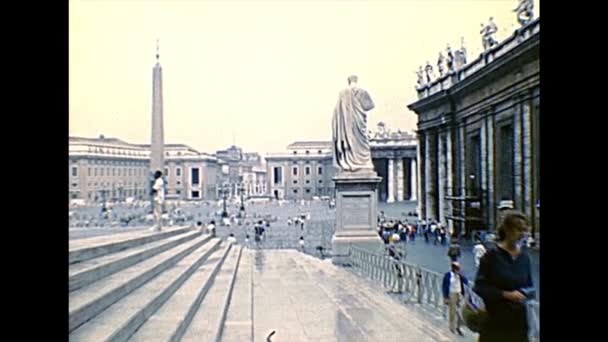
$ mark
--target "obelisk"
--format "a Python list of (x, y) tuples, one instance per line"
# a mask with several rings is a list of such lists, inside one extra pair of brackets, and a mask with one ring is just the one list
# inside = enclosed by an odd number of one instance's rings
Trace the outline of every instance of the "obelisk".
[(164, 145), (163, 112), (162, 81), (162, 69), (159, 60), (159, 54), (158, 39), (157, 41), (156, 59), (157, 61), (153, 69), (153, 83), (152, 106), (152, 117), (151, 140), (150, 167), (150, 179), (153, 179), (153, 175), (155, 171), (160, 171), (164, 173)]

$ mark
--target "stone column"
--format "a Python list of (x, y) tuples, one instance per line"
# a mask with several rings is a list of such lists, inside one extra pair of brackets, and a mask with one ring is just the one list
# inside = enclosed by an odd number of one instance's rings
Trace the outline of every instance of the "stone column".
[(523, 173), (522, 177), (523, 193), (523, 204), (522, 208), (525, 214), (531, 217), (534, 209), (534, 205), (532, 202), (532, 194), (533, 186), (532, 175), (533, 177), (532, 168), (532, 135), (531, 128), (532, 130), (531, 117), (531, 101), (527, 98), (522, 105), (522, 165)]
[(485, 228), (492, 228), (488, 226), (489, 222), (487, 220), (487, 216), (484, 214), (488, 212), (487, 207), (487, 202), (486, 198), (487, 190), (487, 178), (488, 180), (487, 170), (487, 122), (485, 118), (483, 118), (480, 130), (480, 164), (481, 168), (480, 173), (480, 197), (482, 206), (482, 214), (484, 221)]
[(410, 165), (411, 169), (410, 174), (410, 183), (411, 195), (410, 200), (415, 201), (417, 200), (418, 196), (418, 190), (419, 192), (417, 181), (418, 175), (417, 160), (415, 159), (410, 159)]
[(447, 227), (447, 221), (445, 217), (445, 192), (447, 183), (446, 176), (446, 158), (445, 144), (446, 136), (443, 132), (437, 134), (437, 150), (438, 170), (439, 174), (437, 188), (437, 198), (439, 205), (438, 221), (443, 225)]
[(518, 103), (514, 106), (513, 123), (513, 153), (514, 161), (513, 159), (514, 195), (514, 208), (523, 208), (522, 201), (522, 151), (522, 119), (521, 110), (522, 105), (519, 98), (513, 99)]
[[(446, 133), (446, 159), (447, 165), (446, 169), (447, 177), (446, 192), (446, 196), (454, 196), (453, 187), (454, 174), (453, 162), (454, 158), (453, 157), (454, 152), (453, 145), (453, 137), (452, 128), (450, 127)], [(445, 216), (452, 216), (453, 201), (443, 199), (445, 202)], [(454, 221), (448, 218), (447, 223), (449, 230), (453, 232), (454, 226)]]
[(437, 132), (429, 132), (427, 136), (426, 143), (425, 163), (426, 181), (427, 185), (425, 194), (426, 198), (426, 207), (427, 219), (429, 218), (438, 219), (437, 206), (436, 208), (437, 190), (438, 192), (437, 183), (437, 165), (438, 167), (437, 158)]
[[(467, 190), (466, 192), (469, 177), (466, 172), (466, 167), (467, 159), (465, 146), (466, 136), (465, 126), (464, 123), (458, 129), (458, 142), (459, 154), (458, 165), (460, 172), (459, 182), (460, 190), (459, 194), (461, 198), (463, 198), (460, 202), (460, 216), (466, 216), (465, 214), (466, 203), (464, 199), (467, 194)], [(464, 223), (460, 226), (462, 230), (465, 229)]]
[(397, 201), (403, 201), (404, 199), (404, 163), (403, 158), (396, 159), (397, 163), (396, 172), (397, 176), (395, 177), (397, 184)]
[(427, 220), (434, 218), (434, 205), (432, 201), (431, 195), (432, 187), (432, 183), (431, 179), (432, 175), (431, 150), (431, 141), (430, 132), (426, 132), (425, 137), (424, 162), (424, 192), (420, 195), (425, 198), (425, 215), (424, 215)]
[(387, 176), (388, 192), (387, 203), (391, 203), (395, 201), (394, 186), (394, 161), (391, 157), (388, 161), (388, 169)]
[(488, 218), (490, 223), (495, 230), (497, 228), (496, 219), (495, 213), (497, 212), (497, 204), (495, 198), (495, 146), (496, 148), (495, 139), (495, 133), (494, 129), (495, 117), (493, 111), (485, 122), (487, 122), (488, 142), (488, 173), (487, 171), (488, 184), (487, 188), (488, 194)]
[(417, 206), (418, 219), (426, 219), (426, 199), (424, 195), (426, 193), (425, 160), (423, 157), (426, 156), (426, 144), (425, 146), (426, 138), (426, 134), (422, 132), (418, 132), (418, 142), (416, 150), (417, 154), (416, 163), (416, 173), (418, 177), (417, 180), (420, 184), (415, 188), (417, 192), (416, 194), (418, 199)]

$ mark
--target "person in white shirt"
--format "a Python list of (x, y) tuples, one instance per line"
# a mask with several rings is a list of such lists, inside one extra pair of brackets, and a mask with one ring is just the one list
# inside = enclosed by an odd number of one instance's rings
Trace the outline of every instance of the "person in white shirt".
[(162, 208), (164, 201), (165, 197), (164, 182), (162, 178), (162, 171), (156, 171), (154, 175), (155, 180), (152, 188), (153, 190), (153, 214), (155, 223), (153, 227), (152, 226), (152, 231), (160, 231), (162, 227)]
[(213, 219), (207, 226), (208, 233), (213, 237), (215, 237), (216, 233), (215, 232), (215, 222)]
[(236, 238), (235, 238), (233, 233), (231, 233), (227, 239), (228, 242), (236, 243)]
[(460, 271), (460, 264), (457, 262), (452, 262), (451, 267), (451, 271), (445, 273), (443, 280), (442, 289), (445, 304), (448, 305), (448, 310), (449, 328), (452, 333), (457, 333), (461, 336), (463, 336), (461, 329), (460, 331), (461, 319), (459, 313), (461, 302), (464, 296), (465, 288), (468, 284), (468, 280)]
[(480, 262), (481, 259), (486, 252), (485, 248), (481, 242), (481, 240), (477, 238), (475, 244), (473, 248), (474, 259), (476, 267), (479, 268)]

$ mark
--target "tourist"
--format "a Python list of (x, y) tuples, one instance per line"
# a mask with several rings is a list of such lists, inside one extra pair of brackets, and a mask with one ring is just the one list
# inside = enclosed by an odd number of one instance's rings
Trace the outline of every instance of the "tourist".
[(443, 280), (442, 287), (444, 302), (448, 307), (448, 312), (449, 328), (452, 333), (457, 333), (461, 336), (464, 336), (460, 329), (461, 323), (460, 310), (461, 300), (463, 299), (465, 291), (465, 286), (468, 285), (468, 280), (460, 271), (460, 264), (457, 262), (452, 262), (451, 267), (451, 271), (445, 272)]
[(299, 241), (300, 248), (303, 253), (304, 251), (304, 247), (305, 245), (303, 236), (300, 236)]
[(440, 240), (441, 245), (446, 245), (447, 241), (447, 231), (444, 225), (441, 225), (439, 230)]
[(213, 237), (217, 236), (216, 235), (215, 221), (213, 220), (212, 219), (208, 225), (207, 224), (207, 228), (208, 234), (209, 234)]
[(228, 236), (227, 241), (232, 243), (236, 243), (236, 239), (233, 233), (230, 233), (229, 238)]
[(458, 240), (456, 237), (452, 237), (450, 243), (447, 254), (448, 256), (451, 260), (451, 262), (457, 262), (459, 257), (461, 256), (460, 246), (459, 245)]
[(531, 274), (531, 262), (527, 253), (522, 253), (519, 243), (528, 229), (529, 222), (525, 214), (517, 211), (507, 211), (504, 216), (498, 228), (498, 242), (482, 256), (476, 278), (474, 290), (484, 301), (488, 316), (479, 337), (479, 342), (495, 342), (507, 341), (511, 342), (528, 341), (528, 333), (527, 314), (525, 300), (534, 298), (534, 287)]
[(417, 231), (417, 229), (415, 225), (411, 225), (410, 228), (410, 234), (409, 234), (412, 244), (415, 244), (415, 240)]
[(395, 285), (394, 283), (390, 292), (395, 293), (401, 293), (403, 285), (403, 272), (401, 263), (399, 262), (404, 256), (402, 252), (397, 249), (396, 244), (400, 241), (399, 234), (395, 234), (391, 236), (389, 245), (387, 249), (389, 257), (394, 261), (393, 266), (396, 272), (396, 280)]
[(479, 237), (475, 238), (475, 243), (473, 249), (474, 258), (475, 264), (477, 269), (479, 269), (481, 259), (486, 252), (486, 250)]
[(164, 201), (165, 197), (164, 188), (164, 182), (162, 178), (162, 172), (157, 170), (154, 174), (154, 178), (155, 180), (152, 188), (153, 200), (153, 206), (154, 226), (150, 229), (153, 231), (160, 231), (162, 227), (162, 208)]

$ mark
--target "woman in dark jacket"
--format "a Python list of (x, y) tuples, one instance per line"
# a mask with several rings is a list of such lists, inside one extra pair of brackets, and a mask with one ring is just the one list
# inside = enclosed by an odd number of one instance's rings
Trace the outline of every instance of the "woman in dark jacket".
[(533, 296), (533, 286), (531, 274), (531, 265), (529, 257), (526, 253), (522, 253), (519, 244), (528, 228), (528, 219), (523, 213), (512, 211), (506, 213), (498, 230), (498, 242), (482, 257), (475, 282), (474, 291), (481, 296), (485, 303), (488, 316), (486, 321), (480, 332), (479, 342), (528, 342), (528, 332), (525, 303), (526, 295)]

